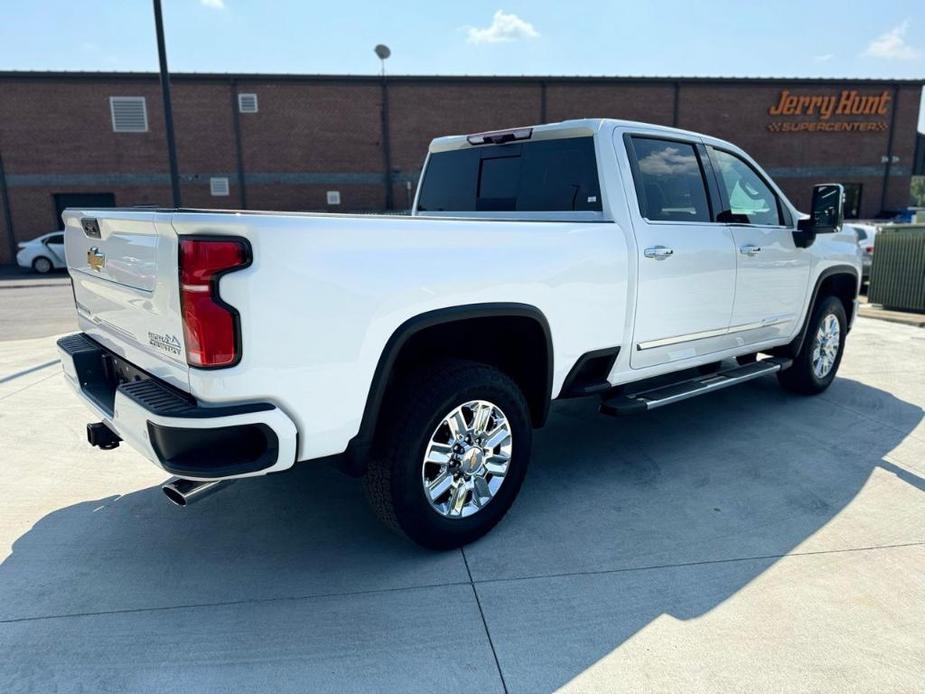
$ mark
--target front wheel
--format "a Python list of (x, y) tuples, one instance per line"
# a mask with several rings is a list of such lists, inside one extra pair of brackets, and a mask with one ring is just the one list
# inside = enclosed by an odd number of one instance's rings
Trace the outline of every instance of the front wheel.
[(490, 366), (466, 361), (446, 360), (413, 374), (386, 402), (385, 423), (380, 442), (381, 452), (371, 460), (364, 481), (370, 506), (383, 522), (426, 548), (447, 549), (467, 544), (487, 533), (508, 512), (522, 484), (531, 452), (532, 434), (528, 406), (519, 388), (506, 374)]
[(791, 367), (778, 373), (778, 380), (783, 387), (791, 391), (803, 394), (817, 394), (825, 390), (835, 378), (843, 354), (847, 329), (847, 318), (841, 301), (836, 296), (823, 298), (814, 309), (803, 344)]

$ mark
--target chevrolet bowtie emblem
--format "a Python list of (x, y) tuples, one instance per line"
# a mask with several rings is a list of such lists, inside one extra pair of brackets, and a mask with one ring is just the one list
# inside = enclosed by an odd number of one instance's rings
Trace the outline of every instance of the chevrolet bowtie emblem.
[(96, 271), (99, 272), (105, 267), (105, 254), (101, 253), (97, 247), (91, 247), (87, 252), (87, 262), (90, 267)]

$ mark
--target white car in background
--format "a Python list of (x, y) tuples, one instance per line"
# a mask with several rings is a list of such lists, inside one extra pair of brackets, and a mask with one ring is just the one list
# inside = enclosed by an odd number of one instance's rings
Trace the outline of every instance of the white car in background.
[(17, 254), (16, 259), (19, 266), (32, 269), (38, 273), (44, 274), (56, 269), (62, 269), (67, 268), (64, 249), (64, 231), (58, 231), (45, 234), (30, 241), (18, 243), (20, 249)]
[(845, 227), (856, 234), (858, 245), (861, 250), (862, 266), (862, 283), (866, 283), (870, 280), (875, 238), (881, 227), (871, 224), (847, 224), (846, 222)]

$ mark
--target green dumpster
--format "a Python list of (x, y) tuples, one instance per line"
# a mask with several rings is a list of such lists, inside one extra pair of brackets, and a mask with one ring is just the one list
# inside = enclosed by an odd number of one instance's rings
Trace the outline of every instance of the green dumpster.
[(868, 294), (869, 301), (890, 308), (905, 310), (925, 311), (925, 224), (896, 224), (883, 226), (876, 237)]

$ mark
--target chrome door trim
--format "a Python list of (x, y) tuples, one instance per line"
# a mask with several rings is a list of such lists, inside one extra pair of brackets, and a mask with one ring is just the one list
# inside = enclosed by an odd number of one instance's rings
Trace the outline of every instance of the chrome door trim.
[(726, 335), (782, 324), (793, 320), (792, 316), (768, 318), (761, 321), (705, 331), (641, 342), (637, 344), (637, 350), (641, 351), (650, 349)]

